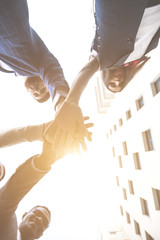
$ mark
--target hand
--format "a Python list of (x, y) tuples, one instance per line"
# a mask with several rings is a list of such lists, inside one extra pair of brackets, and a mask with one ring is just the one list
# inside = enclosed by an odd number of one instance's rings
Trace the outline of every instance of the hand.
[(62, 154), (62, 152), (59, 153), (52, 148), (52, 144), (45, 141), (43, 144), (43, 148), (41, 156), (42, 154), (43, 158), (44, 162), (45, 160), (45, 164), (47, 161), (49, 166), (50, 165), (52, 164), (59, 159), (65, 156)]
[(62, 151), (62, 147), (65, 153), (69, 150), (67, 149), (72, 149), (73, 144), (74, 143), (76, 138), (78, 143), (82, 142), (81, 146), (84, 146), (84, 139), (85, 137), (90, 138), (90, 134), (87, 129), (84, 123), (84, 119), (80, 108), (78, 105), (65, 101), (57, 113), (55, 117), (55, 119), (44, 132), (44, 136), (45, 140), (51, 143), (52, 143), (52, 148), (56, 150), (58, 152)]
[[(87, 151), (87, 147), (85, 142), (85, 138), (82, 138), (76, 137), (76, 133), (75, 136), (73, 138), (72, 145), (70, 151), (71, 152), (76, 154), (80, 154), (81, 153), (81, 149), (83, 149), (83, 151)], [(86, 123), (85, 126), (87, 130), (88, 134), (87, 136), (87, 140), (91, 142), (92, 140), (92, 132), (90, 132), (89, 133), (88, 128), (93, 127), (93, 123)], [(85, 118), (84, 116), (84, 121), (89, 120), (89, 118), (87, 115)]]
[(58, 155), (56, 151), (53, 150), (52, 145), (52, 144), (45, 141), (43, 144), (43, 149), (41, 154), (37, 156), (34, 160), (35, 167), (40, 169), (41, 170), (46, 170), (50, 169), (51, 166), (54, 162), (63, 157), (62, 153), (60, 156), (60, 154)]

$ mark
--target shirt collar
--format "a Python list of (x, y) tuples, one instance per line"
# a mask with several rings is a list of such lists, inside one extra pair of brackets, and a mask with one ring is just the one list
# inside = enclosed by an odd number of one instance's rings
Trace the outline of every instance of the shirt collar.
[(17, 235), (17, 240), (22, 240), (20, 231), (19, 230), (18, 228)]

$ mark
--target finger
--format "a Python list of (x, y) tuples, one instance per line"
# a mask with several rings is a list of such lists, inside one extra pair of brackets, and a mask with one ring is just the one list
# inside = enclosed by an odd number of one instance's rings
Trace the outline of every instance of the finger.
[(55, 148), (57, 155), (64, 156), (66, 154), (65, 151), (65, 140), (66, 132), (65, 132), (61, 130), (59, 135), (60, 136), (56, 138), (58, 139), (55, 139), (54, 145), (55, 143)]
[(76, 126), (76, 130), (74, 135), (78, 137), (76, 138), (82, 138), (87, 136), (87, 133), (88, 131), (84, 124), (84, 122), (79, 121)]
[(65, 136), (65, 140), (63, 146), (63, 150), (64, 148), (65, 153), (71, 153), (71, 152), (73, 149), (73, 145), (75, 142), (73, 140), (73, 131), (68, 131), (70, 132), (67, 132)]
[(86, 126), (84, 127), (89, 128), (94, 126), (94, 124), (92, 123), (88, 123), (84, 125)]
[(86, 132), (84, 133), (83, 129), (81, 128), (79, 124), (76, 124), (75, 131), (74, 129), (73, 136), (71, 136), (75, 139), (79, 139), (84, 137), (87, 136), (87, 127), (86, 129), (84, 124), (84, 127)]
[(80, 116), (79, 119), (77, 121), (77, 126), (76, 124), (77, 129), (80, 129), (81, 134), (84, 134), (80, 137), (85, 137), (86, 135), (86, 131), (87, 131), (84, 123), (84, 119), (87, 119), (89, 117), (83, 117), (83, 114), (81, 118)]
[(87, 151), (87, 145), (86, 147), (85, 139), (81, 139), (80, 142), (81, 148), (82, 146), (83, 151)]
[(84, 116), (84, 121), (89, 120), (89, 116)]
[(55, 134), (54, 133), (54, 138), (52, 144), (52, 149), (56, 151), (58, 151), (58, 146), (60, 143), (60, 141), (62, 133), (61, 129), (57, 128), (57, 130)]
[(74, 154), (79, 155), (81, 155), (80, 147), (80, 143), (76, 141), (75, 140), (74, 149)]
[(46, 128), (43, 135), (44, 135), (44, 139), (48, 142), (52, 143), (54, 140), (54, 138), (56, 134), (57, 130), (57, 126), (55, 122), (53, 120), (50, 125)]
[(88, 132), (87, 140), (91, 142), (92, 140), (92, 132)]

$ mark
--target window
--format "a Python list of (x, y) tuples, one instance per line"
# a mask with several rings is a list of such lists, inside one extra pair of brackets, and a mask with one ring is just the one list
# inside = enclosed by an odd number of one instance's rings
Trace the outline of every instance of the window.
[(113, 157), (115, 157), (115, 148), (113, 146), (112, 149)]
[(123, 149), (123, 151), (124, 155), (128, 155), (127, 144), (128, 143), (124, 142), (122, 143)]
[(116, 131), (117, 130), (117, 126), (115, 124), (114, 126), (114, 131)]
[(123, 208), (124, 207), (120, 206), (120, 212), (123, 217)]
[(130, 180), (128, 180), (129, 190), (130, 194), (134, 194), (133, 182)]
[(122, 163), (122, 159), (121, 156), (118, 156), (119, 168), (122, 168), (123, 167)]
[(129, 110), (127, 111), (126, 112), (126, 118), (128, 121), (131, 117), (131, 111)]
[(116, 180), (117, 186), (120, 186), (119, 182), (119, 178), (120, 177), (116, 176)]
[(127, 196), (126, 189), (124, 188), (122, 189), (123, 193), (123, 196), (124, 200), (127, 200)]
[(116, 235), (117, 233), (117, 231), (109, 231), (109, 234), (112, 235)]
[(160, 190), (152, 188), (153, 197), (154, 201), (155, 207), (156, 210), (160, 210)]
[(142, 136), (144, 145), (145, 151), (150, 151), (154, 149), (153, 147), (153, 143), (151, 134), (150, 130), (148, 130), (143, 132), (142, 131)]
[(140, 235), (140, 228), (138, 222), (137, 222), (134, 220), (135, 233), (139, 235)]
[(127, 223), (130, 223), (130, 214), (129, 216), (128, 212), (126, 212), (126, 219)]
[(136, 105), (137, 111), (143, 107), (144, 105), (144, 101), (142, 95), (140, 98), (136, 100)]
[(135, 169), (141, 169), (140, 161), (139, 157), (139, 153), (137, 152), (132, 154), (134, 155), (133, 156)]
[(155, 239), (150, 236), (152, 235), (150, 235), (146, 232), (145, 231), (146, 239), (147, 240), (153, 240)]
[(123, 125), (123, 121), (121, 117), (119, 120), (119, 126), (122, 126)]
[(140, 200), (142, 212), (143, 215), (148, 215), (149, 217), (149, 214), (148, 205), (146, 200), (142, 198), (140, 198)]
[(160, 92), (160, 77), (153, 83), (151, 83), (151, 87), (153, 96), (154, 96)]

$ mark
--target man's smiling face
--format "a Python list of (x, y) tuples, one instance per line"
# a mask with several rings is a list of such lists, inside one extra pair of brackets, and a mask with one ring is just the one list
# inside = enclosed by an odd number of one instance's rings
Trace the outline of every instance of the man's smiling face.
[(50, 213), (45, 207), (39, 206), (37, 206), (33, 208), (27, 213), (23, 216), (22, 221), (20, 224), (19, 228), (22, 235), (25, 233), (28, 237), (28, 239), (36, 239), (40, 238), (43, 234), (43, 233), (49, 225), (50, 221), (51, 218)]
[(125, 73), (123, 68), (117, 68), (114, 70), (112, 70), (112, 72), (108, 87), (111, 91), (116, 92), (122, 91), (121, 90), (121, 88), (123, 81), (124, 83)]

